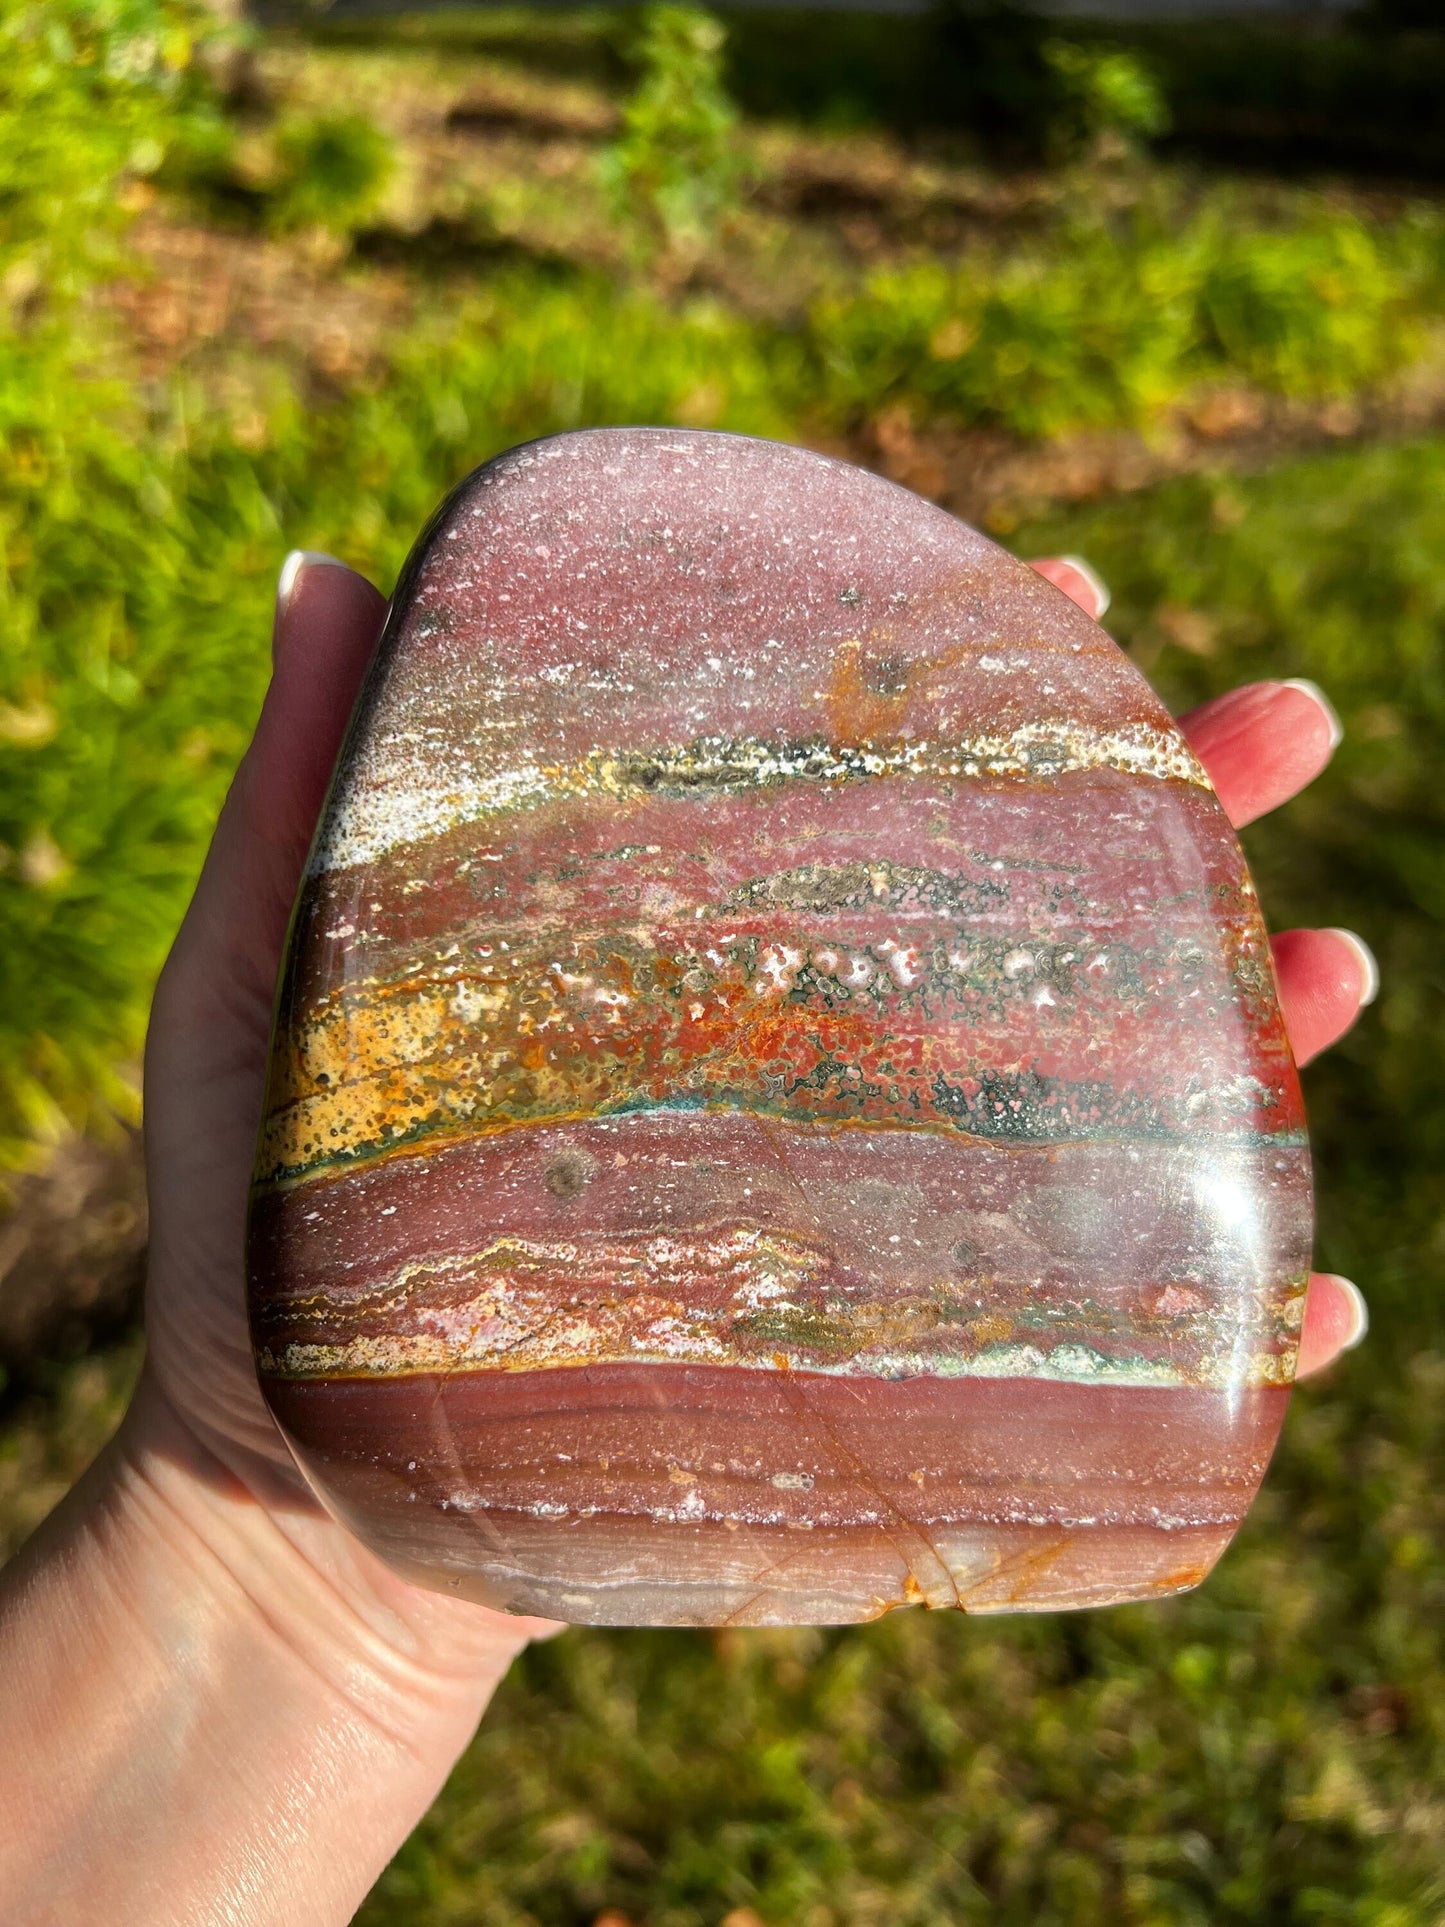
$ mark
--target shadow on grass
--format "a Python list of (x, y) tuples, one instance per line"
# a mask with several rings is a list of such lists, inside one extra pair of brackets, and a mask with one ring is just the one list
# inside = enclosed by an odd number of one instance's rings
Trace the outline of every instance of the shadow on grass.
[(358, 258), (375, 265), (401, 269), (424, 279), (444, 279), (459, 275), (473, 276), (508, 269), (526, 269), (534, 282), (557, 287), (580, 284), (586, 277), (575, 261), (560, 253), (537, 249), (473, 220), (435, 217), (414, 233), (391, 227), (366, 228), (354, 237), (354, 251)]

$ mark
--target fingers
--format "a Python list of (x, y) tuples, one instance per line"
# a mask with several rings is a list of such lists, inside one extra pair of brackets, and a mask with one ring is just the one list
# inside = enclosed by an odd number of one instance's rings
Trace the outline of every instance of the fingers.
[(274, 672), (254, 738), (232, 785), (193, 900), (156, 990), (146, 1051), (144, 1107), (151, 1210), (147, 1324), (149, 1355), (167, 1396), (190, 1429), (258, 1492), (291, 1504), (299, 1495), (284, 1448), (258, 1395), (244, 1315), (242, 1280), (247, 1198), (266, 1073), (275, 984), (293, 899), (342, 735), (381, 627), (384, 600), (364, 579), (330, 559), (290, 558), (281, 576), (273, 638)]
[[(1341, 738), (1341, 726), (1327, 698), (1311, 682), (1264, 682), (1231, 691), (1180, 719), (1180, 726), (1204, 766), (1232, 823), (1240, 827), (1289, 799), (1322, 771)], [(1343, 1035), (1378, 992), (1379, 968), (1367, 944), (1352, 931), (1300, 929), (1281, 933), (1272, 940), (1281, 1009), (1296, 1062), (1303, 1065)], [(1361, 1340), (1369, 1323), (1363, 1296), (1349, 1280), (1330, 1274), (1313, 1274), (1309, 1285), (1296, 1374), (1300, 1379), (1320, 1370)]]
[(1322, 1369), (1361, 1341), (1367, 1332), (1369, 1323), (1368, 1311), (1362, 1294), (1352, 1282), (1338, 1275), (1315, 1273), (1310, 1276), (1295, 1376), (1300, 1380)]
[[(1371, 950), (1356, 933), (1339, 929), (1284, 931), (1272, 940), (1282, 1013), (1297, 1063), (1303, 1064), (1342, 1035), (1377, 994), (1380, 973)], [(1361, 1292), (1351, 1281), (1337, 1275), (1314, 1273), (1310, 1277), (1295, 1377), (1304, 1378), (1324, 1368), (1362, 1339), (1368, 1328), (1368, 1312)]]
[[(242, 764), (233, 796), (235, 838), (266, 845), (288, 910), (360, 683), (372, 656), (385, 613), (385, 600), (367, 580), (331, 557), (301, 551), (287, 558), (279, 582), (273, 645), (273, 677), (253, 741)], [(231, 846), (218, 841), (217, 860), (231, 853)]]
[(1323, 770), (1342, 736), (1342, 727), (1329, 701), (1314, 683), (1300, 680), (1251, 684), (1225, 693), (1179, 718), (1179, 726), (1204, 767), (1229, 818), (1237, 829), (1293, 797)]
[(1029, 564), (1035, 571), (1051, 582), (1096, 621), (1107, 611), (1111, 599), (1108, 589), (1088, 564), (1077, 556), (1034, 559)]
[[(1343, 734), (1340, 722), (1324, 693), (1311, 682), (1296, 680), (1259, 683), (1230, 691), (1180, 718), (1180, 727), (1202, 763), (1232, 823), (1239, 828), (1293, 797), (1324, 769)], [(1304, 1064), (1343, 1035), (1378, 992), (1379, 972), (1372, 951), (1356, 933), (1340, 929), (1286, 931), (1272, 940), (1281, 1009), (1297, 1063)], [(1369, 1313), (1356, 1285), (1337, 1275), (1315, 1273), (1309, 1282), (1296, 1374), (1301, 1379), (1322, 1369), (1366, 1335)], [(1077, 557), (1035, 559), (1030, 565), (1097, 620), (1108, 609), (1109, 592), (1091, 569)]]

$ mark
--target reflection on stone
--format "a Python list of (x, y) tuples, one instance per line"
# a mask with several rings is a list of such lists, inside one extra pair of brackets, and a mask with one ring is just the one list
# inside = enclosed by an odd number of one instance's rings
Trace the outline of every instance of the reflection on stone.
[(614, 429), (529, 445), (480, 470), (449, 500), (410, 564), (347, 746), (303, 891), (285, 978), (251, 1221), (252, 1321), (265, 1391), (318, 1491), (385, 1558), (412, 1577), (512, 1608), (601, 1623), (851, 1621), (914, 1601), (984, 1610), (1047, 1608), (1157, 1595), (1197, 1582), (1229, 1539), (1264, 1472), (1293, 1371), (1310, 1237), (1309, 1152), (1256, 903), (1235, 839), (1183, 739), (1113, 643), (1058, 592), (953, 519), (872, 476), (800, 450), (709, 434)]

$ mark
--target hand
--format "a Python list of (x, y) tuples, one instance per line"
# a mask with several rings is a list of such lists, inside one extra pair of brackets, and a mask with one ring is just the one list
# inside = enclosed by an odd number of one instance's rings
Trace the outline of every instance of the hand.
[[(226, 1923), (343, 1922), (424, 1811), (516, 1651), (549, 1627), (410, 1588), (321, 1511), (295, 1471), (258, 1391), (245, 1324), (243, 1255), (246, 1198), (263, 1090), (274, 987), (293, 897), (343, 729), (385, 613), (379, 593), (330, 557), (293, 557), (283, 573), (274, 634), (274, 679), (155, 1000), (146, 1067), (146, 1129), (152, 1212), (147, 1371), (113, 1452), (10, 1571), (0, 1601), (0, 1805), (17, 1818), (0, 1850), (0, 1890), (32, 1897), (18, 1920)], [(1241, 824), (1291, 796), (1326, 764), (1337, 734), (1327, 703), (1306, 685), (1268, 682), (1232, 692), (1182, 720), (1232, 819)], [(1282, 1006), (1301, 1061), (1341, 1035), (1373, 992), (1373, 965), (1359, 940), (1335, 931), (1293, 931), (1275, 940)], [(1363, 1331), (1363, 1305), (1346, 1282), (1317, 1275), (1309, 1291), (1300, 1370), (1318, 1369)], [(1034, 564), (1092, 614), (1103, 613), (1100, 585), (1076, 563)]]
[[(448, 1602), (402, 1589), (321, 1514), (300, 1479), (259, 1395), (245, 1322), (242, 1257), (247, 1190), (262, 1099), (274, 989), (292, 903), (339, 742), (384, 617), (384, 599), (366, 580), (330, 559), (301, 555), (283, 573), (274, 637), (274, 677), (255, 736), (228, 799), (197, 891), (157, 990), (148, 1051), (145, 1099), (152, 1223), (148, 1334), (152, 1380), (196, 1445), (267, 1503), (336, 1541), (347, 1588), (384, 1592), (394, 1607), (435, 1620)], [(1305, 683), (1252, 684), (1216, 699), (1180, 721), (1237, 828), (1292, 797), (1324, 768), (1339, 728), (1323, 697)], [(1344, 1034), (1374, 990), (1372, 961), (1360, 940), (1335, 930), (1285, 932), (1273, 941), (1281, 1002), (1297, 1060), (1303, 1063)], [(1357, 1295), (1339, 1279), (1317, 1273), (1310, 1286), (1300, 1371), (1318, 1370), (1342, 1349), (1358, 1325)], [(1104, 614), (1107, 594), (1085, 565), (1048, 558), (1032, 565), (1094, 617)], [(495, 1637), (521, 1645), (515, 1621), (496, 1616)], [(474, 1629), (476, 1614), (460, 1608), (458, 1622)]]
[[(1206, 771), (1232, 824), (1238, 829), (1294, 797), (1325, 768), (1341, 736), (1340, 723), (1322, 692), (1304, 680), (1245, 684), (1178, 718), (1180, 727)], [(1297, 1064), (1304, 1065), (1347, 1032), (1378, 991), (1377, 967), (1368, 946), (1354, 933), (1336, 929), (1302, 929), (1279, 933), (1272, 943), (1281, 1009)], [(1323, 1368), (1364, 1336), (1368, 1321), (1363, 1296), (1350, 1281), (1331, 1274), (1311, 1274), (1296, 1373), (1301, 1379)], [(1090, 569), (1076, 558), (1044, 558), (1031, 565), (1097, 620), (1106, 612), (1109, 594)]]

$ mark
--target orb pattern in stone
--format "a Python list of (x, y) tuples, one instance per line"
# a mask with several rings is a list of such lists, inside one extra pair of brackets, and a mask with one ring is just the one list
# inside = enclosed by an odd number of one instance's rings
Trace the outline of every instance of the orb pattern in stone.
[(251, 1219), (251, 1325), (265, 1394), (318, 1493), (407, 1577), (507, 1608), (597, 1624), (842, 1623), (915, 1601), (976, 1611), (1065, 1607), (1168, 1594), (1198, 1581), (1225, 1547), (1259, 1483), (1289, 1396), (1310, 1246), (1310, 1173), (1298, 1085), (1278, 1010), (1266, 937), (1240, 849), (1201, 769), (1159, 702), (1109, 638), (1050, 584), (948, 515), (868, 473), (799, 449), (719, 435), (638, 428), (567, 435), (512, 451), (475, 473), (444, 505), (409, 562), (348, 738), (299, 899), (282, 990)]

